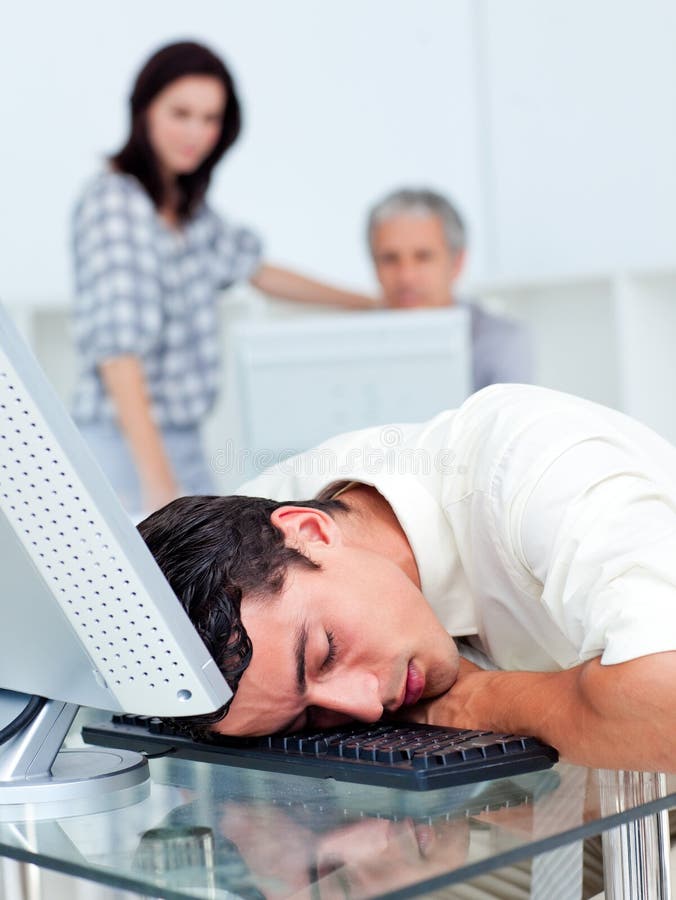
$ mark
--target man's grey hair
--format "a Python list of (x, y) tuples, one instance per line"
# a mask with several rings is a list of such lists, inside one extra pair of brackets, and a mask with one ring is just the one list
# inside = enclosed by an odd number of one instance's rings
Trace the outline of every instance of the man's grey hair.
[(397, 216), (408, 215), (425, 217), (437, 216), (441, 221), (448, 246), (452, 253), (457, 253), (465, 249), (467, 236), (464, 221), (457, 210), (450, 201), (440, 194), (428, 189), (400, 189), (389, 194), (372, 207), (368, 217), (367, 234), (369, 246), (373, 247), (373, 235), (377, 226)]

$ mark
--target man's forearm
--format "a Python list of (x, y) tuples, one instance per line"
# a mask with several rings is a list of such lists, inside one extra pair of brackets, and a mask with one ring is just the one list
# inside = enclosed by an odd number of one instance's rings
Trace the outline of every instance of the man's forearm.
[(535, 735), (556, 747), (563, 757), (577, 763), (600, 767), (676, 771), (676, 653), (668, 651), (617, 665), (603, 667), (597, 658), (567, 671), (546, 673), (483, 671), (465, 663), (455, 686), (443, 697), (431, 702), (425, 710), (425, 720), (437, 723)]

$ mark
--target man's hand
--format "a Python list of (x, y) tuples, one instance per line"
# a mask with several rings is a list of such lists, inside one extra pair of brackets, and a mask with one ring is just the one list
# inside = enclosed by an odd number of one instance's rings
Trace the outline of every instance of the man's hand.
[(405, 711), (407, 719), (425, 723), (533, 735), (556, 747), (562, 756), (578, 764), (607, 768), (676, 772), (676, 652), (664, 652), (613, 665), (604, 665), (596, 658), (567, 670), (555, 672), (522, 672), (484, 671), (462, 658), (457, 681), (446, 694)]

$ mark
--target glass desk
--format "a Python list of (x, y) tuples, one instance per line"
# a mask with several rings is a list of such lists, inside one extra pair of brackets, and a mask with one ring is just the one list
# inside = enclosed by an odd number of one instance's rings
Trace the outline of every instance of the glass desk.
[(606, 897), (669, 897), (664, 855), (668, 833), (666, 809), (676, 806), (676, 777), (590, 770), (561, 763), (547, 772), (418, 794), (162, 758), (151, 761), (152, 784), (149, 796), (134, 805), (94, 815), (0, 825), (0, 854), (137, 893), (174, 900), (187, 897), (306, 898), (409, 896), (429, 893), (540, 854), (533, 864), (531, 897), (552, 900), (565, 895), (552, 890), (552, 877), (566, 864), (567, 897), (576, 897), (575, 886), (581, 884), (581, 853), (575, 862), (578, 839), (605, 832)]

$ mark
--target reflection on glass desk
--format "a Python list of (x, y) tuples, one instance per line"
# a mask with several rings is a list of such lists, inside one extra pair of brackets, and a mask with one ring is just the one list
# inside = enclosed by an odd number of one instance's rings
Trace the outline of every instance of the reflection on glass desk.
[(0, 825), (0, 854), (137, 892), (165, 898), (286, 897), (374, 897), (400, 892), (409, 896), (456, 883), (585, 837), (676, 805), (676, 778), (589, 770), (560, 763), (552, 770), (424, 794), (258, 772), (164, 758), (151, 761), (153, 785), (149, 798), (133, 806), (91, 816)]

